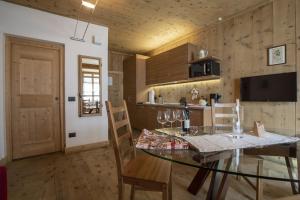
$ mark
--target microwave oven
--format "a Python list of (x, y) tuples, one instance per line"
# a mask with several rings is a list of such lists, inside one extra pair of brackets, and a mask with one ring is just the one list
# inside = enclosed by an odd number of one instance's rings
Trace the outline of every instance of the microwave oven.
[(189, 68), (189, 78), (193, 78), (198, 77), (210, 75), (220, 75), (220, 64), (213, 60), (205, 60), (207, 61), (203, 61), (191, 64)]

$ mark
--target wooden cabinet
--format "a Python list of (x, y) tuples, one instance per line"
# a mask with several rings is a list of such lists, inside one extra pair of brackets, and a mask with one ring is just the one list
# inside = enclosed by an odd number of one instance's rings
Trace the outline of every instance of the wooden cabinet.
[(145, 75), (146, 61), (145, 61), (147, 57), (140, 55), (135, 55), (125, 59), (123, 63), (123, 83), (124, 99), (126, 100), (129, 114), (131, 123), (132, 125), (136, 119), (139, 119), (136, 115), (136, 103), (139, 101), (145, 101), (145, 96), (146, 98), (145, 92), (147, 88), (145, 84)]
[(137, 105), (136, 110), (136, 114), (135, 112), (136, 117), (133, 123), (133, 127), (141, 130), (145, 128), (145, 129), (152, 130), (158, 128), (157, 120), (157, 113), (159, 109), (155, 106), (149, 106)]
[(123, 91), (124, 99), (126, 100), (127, 104), (128, 112), (130, 117), (130, 121), (133, 122), (135, 117), (134, 115), (136, 107), (135, 108), (136, 100), (136, 66), (136, 59), (135, 55), (124, 60), (123, 67), (123, 87), (124, 87)]
[(127, 102), (127, 104), (135, 104), (136, 102), (136, 66), (136, 57), (134, 56), (129, 58), (125, 60), (124, 61), (123, 67), (124, 65), (123, 71), (124, 75), (123, 80), (124, 94), (124, 98)]
[(146, 60), (146, 84), (148, 85), (164, 83), (179, 81), (186, 80), (188, 79), (189, 69), (189, 63), (194, 59), (195, 51), (196, 47), (193, 45), (188, 43), (183, 45), (162, 53), (152, 57)]
[(190, 125), (193, 126), (211, 126), (211, 110), (209, 109), (203, 109), (199, 110), (197, 109), (194, 109), (190, 110)]
[(141, 130), (147, 127), (147, 118), (146, 118), (144, 113), (147, 112), (148, 106), (144, 106), (141, 105), (137, 106), (136, 105), (135, 119), (132, 124), (132, 127), (137, 129)]

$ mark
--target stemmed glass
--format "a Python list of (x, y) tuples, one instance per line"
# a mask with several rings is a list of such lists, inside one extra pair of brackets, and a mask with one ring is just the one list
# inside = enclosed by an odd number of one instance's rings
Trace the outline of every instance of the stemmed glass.
[(176, 115), (175, 113), (176, 117), (176, 119), (179, 123), (180, 121), (180, 127), (181, 127), (184, 120), (184, 111), (182, 110), (176, 110)]
[(171, 109), (167, 110), (167, 121), (171, 123), (171, 127), (172, 129), (172, 125), (176, 120), (176, 114), (174, 110), (169, 110)]
[(163, 125), (167, 123), (167, 113), (163, 111), (158, 111), (157, 115), (157, 119), (158, 123), (160, 123), (162, 126), (162, 128), (165, 126)]

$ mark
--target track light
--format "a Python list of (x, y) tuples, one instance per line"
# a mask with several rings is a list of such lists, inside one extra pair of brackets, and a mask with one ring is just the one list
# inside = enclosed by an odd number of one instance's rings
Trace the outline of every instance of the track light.
[[(75, 30), (73, 36), (70, 37), (71, 40), (79, 41), (81, 42), (85, 42), (85, 39), (86, 33), (90, 24), (91, 23), (93, 14), (95, 10), (95, 8), (99, 0), (95, 0), (91, 2), (91, 0), (82, 0), (82, 3), (78, 12), (77, 21), (75, 26)], [(82, 38), (80, 38), (76, 36), (77, 32), (78, 25), (80, 12), (83, 6), (89, 8), (90, 10), (90, 16), (86, 27), (83, 35)]]
[(93, 9), (96, 7), (96, 4), (94, 4), (90, 2), (83, 0), (82, 1), (82, 5), (88, 8)]

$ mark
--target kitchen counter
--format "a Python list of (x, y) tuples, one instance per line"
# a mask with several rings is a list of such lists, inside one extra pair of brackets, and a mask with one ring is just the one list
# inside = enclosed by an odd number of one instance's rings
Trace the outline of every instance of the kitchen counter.
[[(178, 103), (170, 103), (160, 104), (156, 103), (158, 104), (142, 103), (143, 104), (139, 103), (138, 103), (137, 106), (154, 106), (158, 107), (173, 108), (177, 108), (182, 109), (185, 107), (183, 106)], [(202, 106), (194, 104), (188, 104), (188, 108), (194, 110), (205, 110), (209, 109), (210, 111), (211, 107), (209, 106)]]

